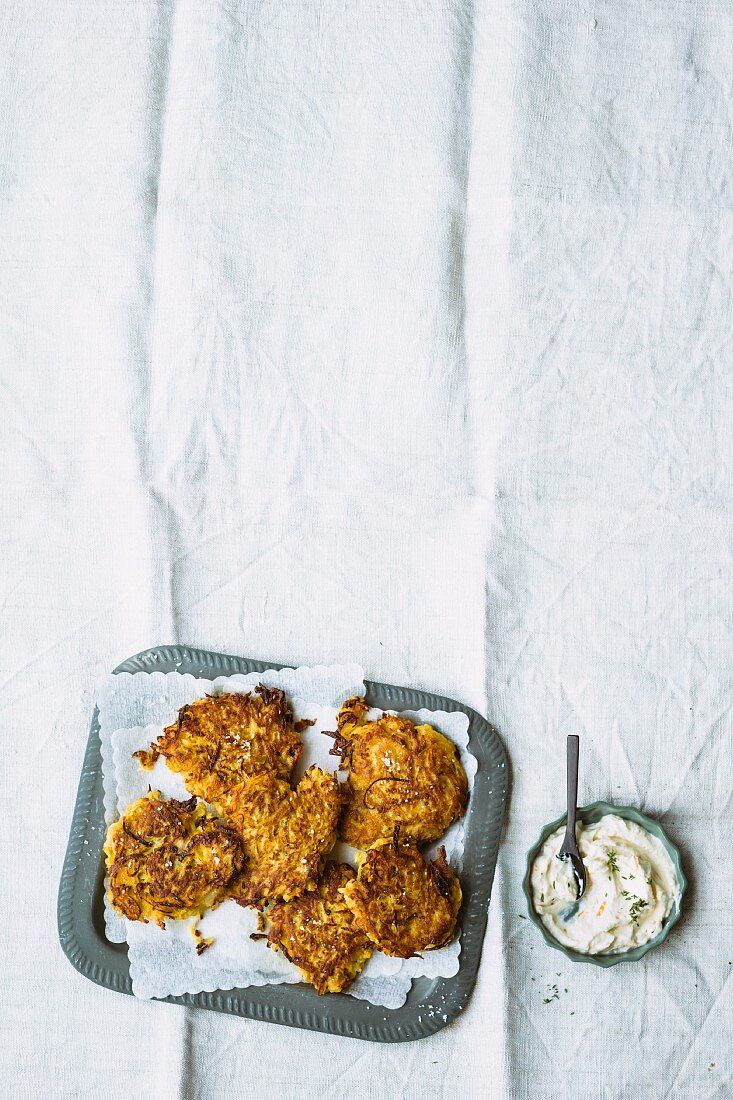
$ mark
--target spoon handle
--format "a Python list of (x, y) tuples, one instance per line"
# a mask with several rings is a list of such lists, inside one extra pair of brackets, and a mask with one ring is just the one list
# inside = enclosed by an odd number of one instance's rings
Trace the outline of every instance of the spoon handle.
[(577, 802), (579, 755), (579, 735), (568, 735), (567, 740), (567, 824), (566, 835), (575, 839), (575, 833)]

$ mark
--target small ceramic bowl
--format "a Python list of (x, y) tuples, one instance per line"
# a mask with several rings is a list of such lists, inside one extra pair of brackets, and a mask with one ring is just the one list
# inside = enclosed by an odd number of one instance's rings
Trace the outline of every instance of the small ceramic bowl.
[(613, 814), (636, 823), (660, 840), (672, 860), (679, 887), (678, 893), (659, 933), (647, 942), (627, 952), (593, 955), (581, 953), (565, 946), (554, 939), (545, 927), (535, 910), (531, 892), (530, 879), (533, 862), (549, 835), (566, 822), (565, 815), (544, 827), (539, 838), (527, 854), (527, 868), (523, 883), (530, 918), (539, 929), (546, 943), (551, 947), (562, 952), (571, 961), (589, 963), (603, 967), (609, 967), (621, 962), (631, 962), (639, 960), (650, 950), (664, 941), (672, 927), (676, 924), (680, 916), (682, 899), (688, 882), (682, 869), (679, 850), (670, 841), (657, 821), (649, 818), (635, 808), (616, 806), (600, 801), (578, 809), (577, 820), (586, 825), (596, 824), (604, 815)]

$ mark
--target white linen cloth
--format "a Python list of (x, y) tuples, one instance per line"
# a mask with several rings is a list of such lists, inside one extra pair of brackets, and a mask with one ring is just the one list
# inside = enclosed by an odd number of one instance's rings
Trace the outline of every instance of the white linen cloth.
[[(0, 995), (0, 1071), (13, 1097), (226, 1097), (493, 1098), (724, 1098), (733, 1092), (731, 808), (731, 336), (733, 36), (729, 4), (572, 4), (565, 0), (320, 0), (26, 0), (5, 5), (0, 23), (0, 311), (2, 549), (0, 578), (5, 876)], [(435, 689), (479, 708), (499, 726), (512, 760), (513, 792), (478, 985), (465, 1013), (435, 1037), (403, 1047), (381, 1047), (123, 997), (90, 984), (71, 970), (55, 939), (55, 897), (95, 687), (116, 662), (151, 643), (181, 641), (287, 663), (362, 661), (368, 676)], [(552, 954), (524, 919), (520, 885), (525, 847), (561, 807), (565, 732), (583, 734), (582, 798), (611, 797), (656, 812), (682, 846), (693, 884), (680, 928), (642, 964), (601, 971)]]

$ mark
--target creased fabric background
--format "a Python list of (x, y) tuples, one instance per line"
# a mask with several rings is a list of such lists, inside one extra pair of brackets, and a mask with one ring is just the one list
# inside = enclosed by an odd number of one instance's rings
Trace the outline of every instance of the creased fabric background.
[[(730, 5), (431, 0), (419, 3), (25, 0), (0, 12), (0, 376), (2, 398), (0, 592), (5, 888), (2, 892), (0, 1068), (12, 1096), (203, 1098), (225, 1096), (577, 1098), (731, 1097), (733, 922), (731, 731), (731, 334), (733, 37)], [(96, 684), (125, 655), (172, 640), (292, 663), (359, 659), (369, 676), (444, 691), (483, 711), (499, 726), (512, 760), (513, 792), (478, 985), (466, 1013), (435, 1037), (409, 1046), (381, 1047), (128, 999), (86, 983), (65, 961), (55, 939), (55, 895)], [(657, 815), (682, 846), (693, 883), (684, 920), (664, 948), (634, 967), (571, 966), (546, 948), (522, 915), (523, 851), (562, 804), (564, 735), (583, 734), (583, 798), (632, 802)]]

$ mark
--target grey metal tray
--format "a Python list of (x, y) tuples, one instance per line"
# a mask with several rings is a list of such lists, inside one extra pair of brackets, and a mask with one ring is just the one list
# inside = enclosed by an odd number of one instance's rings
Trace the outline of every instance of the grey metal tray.
[[(467, 815), (464, 867), (461, 877), (464, 899), (460, 918), (462, 947), (458, 974), (451, 978), (416, 979), (403, 1007), (392, 1011), (339, 993), (319, 997), (310, 986), (303, 984), (237, 989), (164, 998), (173, 1003), (206, 1008), (250, 1018), (380, 1042), (411, 1041), (436, 1032), (458, 1016), (466, 1005), (477, 977), (506, 798), (507, 774), (505, 750), (494, 728), (475, 712), (450, 699), (430, 693), (366, 681), (367, 701), (381, 709), (462, 711), (469, 716), (470, 747), (479, 764)], [(94, 711), (58, 894), (58, 928), (61, 947), (74, 967), (93, 982), (123, 993), (132, 993), (126, 944), (110, 944), (104, 933), (104, 870), (102, 849), (105, 833), (98, 713)], [(113, 672), (174, 671), (212, 679), (220, 675), (261, 671), (284, 666), (178, 646), (152, 648), (129, 658)]]

